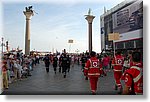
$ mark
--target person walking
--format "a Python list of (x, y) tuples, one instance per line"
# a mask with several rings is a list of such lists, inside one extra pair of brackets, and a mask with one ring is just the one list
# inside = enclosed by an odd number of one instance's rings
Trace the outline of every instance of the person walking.
[(118, 50), (112, 61), (112, 65), (114, 69), (114, 73), (115, 85), (115, 90), (119, 90), (118, 94), (121, 94), (122, 92), (121, 78), (123, 69), (124, 58), (121, 54), (121, 51)]
[(61, 54), (58, 60), (59, 60), (59, 73), (63, 72), (62, 71), (62, 61), (63, 55)]
[(105, 74), (106, 75), (108, 74), (106, 73), (110, 70), (109, 67), (110, 58), (106, 55), (108, 54), (105, 54), (103, 60), (102, 58), (103, 67)]
[(70, 71), (71, 59), (71, 58), (68, 54), (67, 57), (67, 68), (68, 74)]
[(88, 60), (84, 69), (84, 75), (88, 77), (89, 77), (91, 90), (92, 94), (96, 94), (97, 86), (98, 79), (100, 76), (102, 68), (101, 69), (99, 59), (96, 58), (96, 52), (92, 51), (90, 54), (91, 58)]
[(56, 74), (57, 68), (57, 64), (58, 60), (57, 55), (54, 55), (52, 63), (53, 63), (53, 66), (55, 74)]
[(49, 70), (50, 60), (48, 53), (43, 60), (45, 63), (46, 71), (48, 74)]
[[(86, 51), (86, 55), (85, 58), (86, 56), (86, 61), (84, 62), (87, 62), (91, 57), (89, 53), (87, 52)], [(85, 76), (85, 80), (88, 80), (88, 76)]]
[(63, 57), (62, 56), (62, 61), (61, 66), (62, 64), (62, 73), (64, 74), (64, 78), (66, 78), (66, 73), (67, 69), (68, 65), (67, 67), (68, 64), (66, 63), (70, 61), (69, 60), (66, 55), (65, 53)]
[(133, 64), (130, 68), (126, 70), (122, 76), (122, 78), (120, 79), (124, 80), (125, 84), (123, 91), (123, 93), (121, 94), (130, 95), (128, 94), (133, 95), (142, 95), (143, 93), (143, 64), (141, 60), (141, 56), (140, 52), (133, 52), (132, 54), (132, 58)]
[(82, 55), (80, 62), (81, 60), (81, 64), (82, 68), (81, 69), (83, 73), (85, 65), (85, 64), (87, 60), (86, 56), (83, 54)]

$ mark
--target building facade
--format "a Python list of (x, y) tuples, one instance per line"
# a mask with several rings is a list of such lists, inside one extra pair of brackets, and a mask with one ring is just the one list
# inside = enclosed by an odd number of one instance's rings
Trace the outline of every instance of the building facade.
[(108, 34), (113, 33), (119, 33), (119, 40), (116, 40), (114, 41), (115, 45), (115, 49), (120, 49), (124, 50), (131, 49), (143, 49), (143, 1), (141, 0), (136, 0), (132, 1), (126, 0), (109, 10), (102, 15), (100, 16), (101, 32), (101, 49), (110, 50), (114, 49), (113, 48), (113, 42), (108, 40)]

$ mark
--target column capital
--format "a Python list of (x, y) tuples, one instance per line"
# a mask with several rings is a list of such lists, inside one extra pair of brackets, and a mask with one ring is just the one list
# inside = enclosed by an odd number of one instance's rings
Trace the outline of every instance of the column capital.
[(85, 19), (87, 20), (90, 25), (92, 23), (94, 18), (96, 17), (92, 15), (84, 15), (87, 17)]
[(33, 11), (23, 11), (24, 15), (26, 16), (26, 20), (30, 20), (33, 15), (34, 17), (34, 15)]

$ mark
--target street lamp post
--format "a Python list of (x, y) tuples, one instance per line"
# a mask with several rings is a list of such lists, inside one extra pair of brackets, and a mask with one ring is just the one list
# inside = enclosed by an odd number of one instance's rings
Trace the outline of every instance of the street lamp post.
[(7, 53), (9, 50), (8, 45), (8, 41), (6, 41), (6, 49)]
[(71, 50), (71, 45), (73, 42), (72, 38), (71, 40), (70, 38), (68, 41), (69, 45), (70, 43), (69, 48), (69, 54)]
[(85, 18), (88, 22), (88, 26), (89, 32), (88, 31), (89, 35), (89, 52), (93, 51), (92, 50), (92, 26), (93, 18), (94, 20), (95, 16), (91, 15), (91, 9), (89, 9), (88, 14), (89, 15), (84, 15), (87, 17)]
[(79, 50), (78, 49), (74, 51), (78, 54), (76, 55), (78, 55)]
[(2, 36), (2, 45), (1, 43), (2, 49), (2, 57), (3, 55), (3, 46), (5, 46), (4, 42), (3, 44), (4, 38)]

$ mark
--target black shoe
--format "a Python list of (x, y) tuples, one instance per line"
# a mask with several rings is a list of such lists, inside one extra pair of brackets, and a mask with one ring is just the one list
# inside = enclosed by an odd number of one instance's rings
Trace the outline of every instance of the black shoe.
[(85, 80), (88, 80), (88, 77), (86, 77)]
[(59, 73), (61, 73), (61, 68), (59, 68)]
[(103, 75), (100, 75), (100, 77), (103, 77)]
[(119, 87), (119, 91), (118, 94), (122, 94), (122, 90), (124, 89), (120, 88)]
[(121, 95), (122, 93), (122, 91), (119, 91), (118, 94)]
[(32, 76), (30, 73), (28, 76)]
[(114, 89), (117, 90), (118, 90), (118, 86), (116, 84)]
[(96, 95), (96, 91), (91, 91), (92, 95)]
[(96, 95), (96, 93), (94, 92), (92, 92), (92, 95)]
[(64, 75), (64, 78), (66, 78), (66, 75)]

